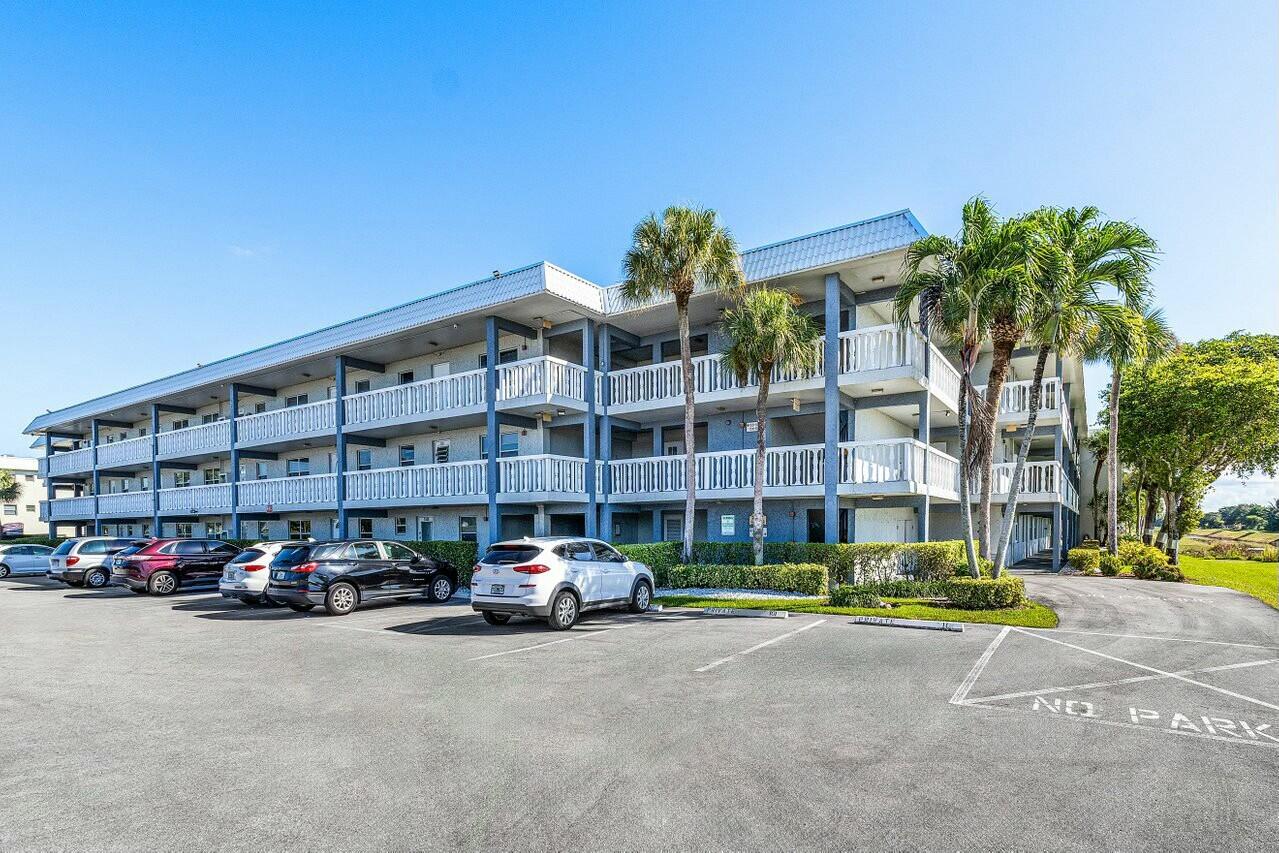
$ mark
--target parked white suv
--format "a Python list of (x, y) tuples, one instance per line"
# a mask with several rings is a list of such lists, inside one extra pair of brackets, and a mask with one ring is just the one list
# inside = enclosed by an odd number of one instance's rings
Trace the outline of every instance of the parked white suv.
[(269, 565), (284, 548), (311, 544), (311, 540), (303, 541), (268, 541), (255, 544), (241, 552), (224, 566), (218, 589), (223, 597), (236, 599), (246, 604), (273, 604), (266, 592), (270, 573)]
[(490, 546), (473, 571), (471, 597), (473, 609), (482, 613), (489, 625), (507, 624), (512, 614), (545, 617), (553, 630), (566, 630), (574, 626), (581, 611), (607, 607), (626, 607), (637, 613), (649, 609), (654, 588), (654, 578), (648, 566), (627, 559), (610, 545), (598, 540), (573, 537), (539, 537), (502, 542)]
[(72, 586), (83, 586), (96, 589), (107, 586), (111, 578), (110, 560), (116, 554), (131, 546), (149, 544), (146, 539), (94, 536), (68, 539), (59, 544), (50, 556), (47, 576)]

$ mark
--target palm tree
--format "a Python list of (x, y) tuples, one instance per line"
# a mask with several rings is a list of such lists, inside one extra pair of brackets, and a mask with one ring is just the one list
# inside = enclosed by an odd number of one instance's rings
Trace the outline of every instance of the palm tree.
[(665, 208), (660, 218), (652, 213), (635, 226), (632, 243), (624, 258), (626, 278), (621, 287), (622, 296), (634, 305), (673, 296), (677, 312), (684, 397), (684, 430), (686, 494), (682, 554), (685, 562), (692, 560), (696, 481), (694, 426), (694, 383), (688, 313), (688, 303), (696, 288), (740, 291), (744, 284), (736, 242), (727, 229), (718, 222), (715, 211), (675, 206)]
[(1118, 405), (1122, 370), (1127, 365), (1139, 362), (1157, 360), (1171, 352), (1178, 342), (1161, 310), (1138, 305), (1133, 306), (1137, 323), (1134, 333), (1114, 337), (1102, 330), (1086, 355), (1089, 361), (1107, 363), (1111, 369), (1108, 406), (1109, 423), (1108, 438), (1108, 459), (1114, 463), (1107, 466), (1107, 551), (1113, 555), (1118, 554), (1118, 498), (1121, 476), (1121, 460), (1118, 452), (1119, 418)]
[(1102, 469), (1107, 463), (1109, 456), (1109, 440), (1107, 431), (1099, 431), (1089, 434), (1086, 440), (1086, 445), (1094, 459), (1092, 490), (1092, 498), (1089, 503), (1094, 515), (1094, 536), (1099, 540), (1103, 539), (1097, 525), (1097, 512), (1100, 495), (1098, 490), (1099, 480)]
[[(1036, 426), (1043, 376), (1048, 354), (1054, 350), (1060, 355), (1084, 352), (1103, 334), (1118, 338), (1139, 334), (1139, 321), (1127, 305), (1142, 304), (1147, 293), (1149, 272), (1156, 248), (1154, 242), (1143, 230), (1127, 222), (1102, 221), (1096, 207), (1077, 209), (1042, 208), (1030, 215), (1036, 234), (1036, 272), (1040, 293), (1034, 335), (1040, 345), (1031, 386), (1028, 421), (1015, 464), (1002, 523), (993, 576), (998, 577), (1005, 565), (1025, 465)], [(1102, 286), (1114, 287), (1125, 305), (1110, 301), (1100, 295)]]
[(904, 327), (909, 326), (917, 303), (920, 326), (958, 349), (961, 384), (958, 404), (960, 473), (959, 477), (960, 511), (970, 573), (976, 578), (981, 573), (974, 544), (969, 489), (973, 457), (969, 439), (970, 422), (979, 434), (988, 434), (989, 409), (973, 390), (972, 371), (991, 327), (992, 291), (1015, 274), (1020, 267), (1009, 247), (1015, 244), (1020, 232), (1019, 226), (999, 221), (986, 199), (977, 196), (963, 205), (961, 233), (955, 238), (932, 234), (909, 245), (904, 262), (902, 280), (894, 301), (894, 319)]
[(811, 318), (795, 310), (800, 300), (791, 293), (762, 287), (745, 294), (737, 306), (727, 311), (722, 321), (722, 331), (729, 344), (720, 359), (724, 367), (734, 373), (742, 385), (747, 384), (752, 375), (759, 379), (756, 403), (756, 447), (753, 483), (753, 504), (750, 525), (755, 565), (763, 564), (764, 528), (763, 493), (765, 477), (767, 412), (770, 382), (774, 368), (787, 372), (814, 372), (821, 363), (821, 331)]

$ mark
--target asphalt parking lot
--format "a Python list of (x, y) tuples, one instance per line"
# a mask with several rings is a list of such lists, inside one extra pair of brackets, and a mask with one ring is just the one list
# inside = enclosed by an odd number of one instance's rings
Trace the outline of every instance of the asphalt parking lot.
[(89, 592), (22, 578), (0, 582), (0, 849), (717, 849), (1138, 850), (1273, 849), (1279, 834), (1279, 613), (1237, 593), (1211, 588), (1099, 579), (1031, 577), (1032, 593), (1053, 603), (1064, 617), (1057, 631), (970, 626), (961, 634), (852, 625), (846, 617), (712, 618), (685, 612), (589, 615), (567, 635), (526, 619), (489, 627), (463, 604), (382, 604), (344, 618), (242, 607), (205, 592), (154, 600), (115, 590)]

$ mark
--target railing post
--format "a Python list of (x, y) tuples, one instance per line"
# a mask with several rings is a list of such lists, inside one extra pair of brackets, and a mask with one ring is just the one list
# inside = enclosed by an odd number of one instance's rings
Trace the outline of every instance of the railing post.
[[(602, 491), (604, 500), (601, 516), (602, 538), (611, 542), (613, 535), (611, 496), (612, 488), (611, 459), (612, 427), (609, 411), (611, 403), (610, 373), (611, 367), (611, 330), (609, 324), (602, 324), (599, 328), (599, 366), (601, 375), (600, 390), (603, 399), (599, 403), (601, 410), (601, 435), (599, 445), (599, 458), (602, 463), (603, 483), (599, 485)], [(593, 377), (588, 377), (589, 386), (594, 387)]]
[(596, 330), (594, 321), (587, 318), (582, 329), (582, 362), (586, 371), (583, 389), (586, 406), (586, 417), (583, 431), (585, 467), (584, 476), (584, 484), (587, 497), (584, 530), (587, 537), (594, 538), (598, 537), (598, 500), (595, 487), (595, 463), (598, 451), (595, 390), (594, 380), (596, 360), (595, 336)]
[(499, 477), (499, 439), (496, 406), (498, 344), (497, 316), (487, 316), (486, 321), (486, 368), (485, 379), (487, 455), (486, 463), (486, 484), (488, 516), (487, 545), (501, 540), (500, 508), (498, 503)]
[(91, 420), (91, 445), (92, 473), (94, 517), (94, 535), (102, 535), (102, 525), (99, 513), (100, 476), (98, 464), (99, 422), (96, 418)]
[(931, 391), (926, 387), (920, 393), (920, 400), (918, 410), (917, 440), (923, 444), (923, 464), (922, 479), (924, 486), (924, 494), (921, 498), (918, 510), (917, 540), (921, 542), (930, 541), (930, 503), (931, 485), (930, 478), (931, 444), (930, 440), (931, 430), (930, 418), (931, 414)]
[(238, 504), (238, 490), (240, 458), (238, 447), (238, 426), (239, 406), (238, 385), (233, 381), (229, 388), (229, 405), (230, 411), (229, 432), (230, 454), (230, 472), (229, 483), (230, 487), (231, 531), (231, 537), (235, 539), (241, 538)]
[(334, 420), (336, 449), (335, 458), (335, 500), (338, 524), (338, 539), (346, 539), (348, 532), (348, 519), (345, 504), (345, 478), (347, 447), (347, 442), (344, 430), (344, 398), (346, 394), (346, 356), (338, 355), (335, 360)]
[(839, 542), (838, 465), (838, 449), (840, 410), (839, 385), (840, 279), (838, 274), (833, 273), (825, 276), (825, 306), (824, 375), (824, 439), (823, 482), (824, 503), (823, 507), (825, 543), (835, 543)]
[(44, 435), (45, 465), (46, 511), (48, 535), (52, 538), (56, 536), (56, 524), (54, 520), (54, 509), (53, 504), (56, 494), (56, 487), (53, 480), (53, 475), (49, 469), (49, 459), (53, 455), (52, 444), (52, 435), (46, 431)]
[(160, 516), (160, 499), (159, 492), (161, 485), (161, 470), (158, 458), (158, 435), (160, 427), (160, 404), (151, 404), (151, 444), (152, 452), (151, 456), (152, 518), (152, 535), (158, 538), (162, 536)]

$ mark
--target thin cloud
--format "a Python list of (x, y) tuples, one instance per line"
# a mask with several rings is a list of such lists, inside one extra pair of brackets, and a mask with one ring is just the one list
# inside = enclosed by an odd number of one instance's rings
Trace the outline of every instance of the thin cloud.
[(236, 244), (233, 244), (227, 247), (228, 253), (234, 257), (243, 258), (253, 258), (260, 257), (268, 253), (270, 249), (250, 247)]

